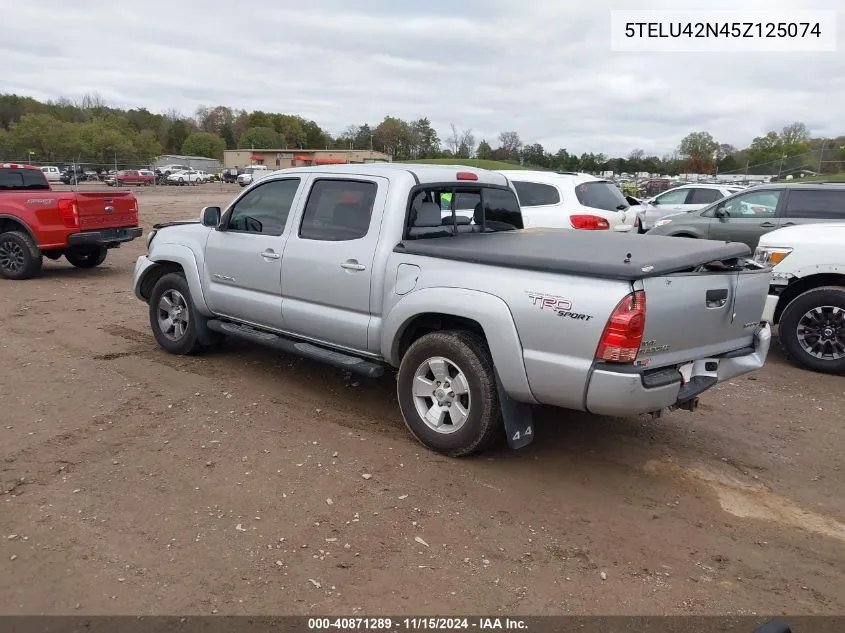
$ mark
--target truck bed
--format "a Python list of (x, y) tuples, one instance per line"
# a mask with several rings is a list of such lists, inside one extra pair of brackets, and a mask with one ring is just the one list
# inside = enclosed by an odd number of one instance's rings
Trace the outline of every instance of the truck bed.
[(685, 271), (711, 262), (750, 256), (750, 249), (744, 243), (643, 235), (634, 236), (612, 232), (538, 228), (513, 231), (459, 234), (455, 236), (402, 241), (394, 248), (395, 252), (443, 259), (545, 272), (558, 273), (630, 281)]

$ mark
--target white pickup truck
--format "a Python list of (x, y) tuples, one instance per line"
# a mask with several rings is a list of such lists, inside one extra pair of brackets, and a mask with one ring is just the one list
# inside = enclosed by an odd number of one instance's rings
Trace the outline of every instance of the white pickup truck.
[[(695, 409), (699, 395), (723, 380), (761, 368), (769, 348), (770, 328), (760, 322), (771, 271), (755, 262), (745, 244), (560, 229), (525, 229), (515, 190), (505, 175), (483, 170), (441, 165), (372, 164), (298, 168), (276, 171), (249, 186), (225, 209), (205, 207), (200, 220), (160, 225), (148, 236), (148, 252), (136, 261), (133, 293), (148, 304), (150, 324), (158, 344), (173, 354), (188, 354), (214, 344), (220, 336), (234, 336), (376, 378), (392, 367), (398, 369), (397, 396), (406, 426), (427, 447), (454, 456), (465, 455), (487, 447), (504, 430), (512, 447), (522, 446), (534, 436), (530, 404), (544, 404), (614, 416), (659, 413), (666, 408)], [(466, 214), (457, 212), (458, 195), (474, 198)], [(443, 197), (451, 202), (450, 214), (443, 218)]]
[(762, 320), (777, 326), (780, 343), (789, 359), (800, 367), (824, 373), (845, 373), (845, 223), (820, 223), (791, 226), (773, 231), (762, 236), (754, 256), (759, 263), (773, 266), (772, 280)]

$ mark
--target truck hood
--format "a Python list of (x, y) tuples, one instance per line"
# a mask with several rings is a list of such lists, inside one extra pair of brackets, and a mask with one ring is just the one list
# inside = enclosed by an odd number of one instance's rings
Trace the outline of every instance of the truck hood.
[(831, 222), (829, 223), (814, 223), (781, 228), (763, 235), (760, 240), (758, 246), (763, 247), (787, 247), (806, 246), (815, 248), (821, 246), (830, 245), (841, 246), (845, 241), (845, 222)]

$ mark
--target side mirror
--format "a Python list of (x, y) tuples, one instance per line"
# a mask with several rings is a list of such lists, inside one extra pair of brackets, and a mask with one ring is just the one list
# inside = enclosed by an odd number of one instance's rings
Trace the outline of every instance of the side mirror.
[(203, 226), (210, 227), (216, 227), (219, 225), (221, 217), (221, 211), (220, 207), (212, 206), (204, 207), (201, 214), (201, 222)]
[(649, 204), (652, 206), (658, 206), (660, 203), (659, 199), (655, 198), (651, 200), (650, 199)]

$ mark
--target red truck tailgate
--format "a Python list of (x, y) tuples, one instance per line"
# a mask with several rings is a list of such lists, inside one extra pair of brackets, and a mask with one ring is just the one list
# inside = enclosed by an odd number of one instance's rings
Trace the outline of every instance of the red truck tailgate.
[(137, 226), (138, 222), (138, 212), (137, 199), (129, 191), (117, 191), (113, 192), (75, 192), (79, 222), (79, 227), (82, 231), (109, 228)]

